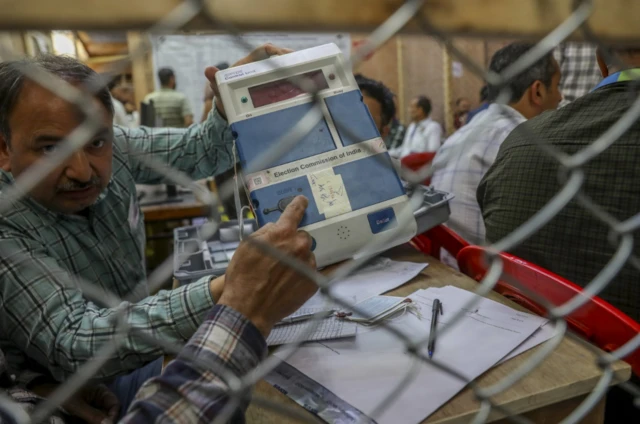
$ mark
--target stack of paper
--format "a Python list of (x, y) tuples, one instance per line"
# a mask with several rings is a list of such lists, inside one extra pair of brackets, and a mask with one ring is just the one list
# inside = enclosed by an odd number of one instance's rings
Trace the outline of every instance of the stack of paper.
[[(428, 264), (425, 263), (402, 262), (380, 257), (375, 259), (348, 277), (334, 283), (331, 288), (332, 295), (352, 305), (400, 286), (418, 275)], [(310, 322), (301, 322), (294, 324), (279, 325), (274, 328), (267, 340), (268, 345), (273, 346), (299, 341), (301, 337), (308, 342), (356, 336), (356, 323), (346, 322), (332, 317), (324, 319), (320, 325), (313, 331), (308, 331)], [(318, 292), (297, 311), (288, 317), (289, 318), (326, 311), (332, 309), (344, 309), (343, 307), (333, 304), (329, 299)]]
[(356, 322), (365, 325), (374, 325), (382, 321), (390, 318), (402, 311), (406, 311), (411, 303), (411, 299), (391, 296), (374, 296), (356, 304), (353, 308), (354, 312), (349, 312), (343, 316), (345, 320)]
[[(547, 321), (543, 318), (518, 311), (484, 298), (470, 309), (463, 309), (474, 294), (454, 287), (444, 287), (417, 291), (409, 297), (419, 306), (421, 318), (409, 313), (388, 324), (402, 333), (412, 342), (426, 340), (429, 334), (432, 302), (437, 297), (443, 304), (444, 314), (439, 318), (438, 329), (450, 324), (452, 316), (462, 310), (465, 314), (444, 333), (438, 336), (433, 360), (464, 376), (462, 380), (434, 366), (428, 361), (417, 360), (406, 352), (406, 344), (381, 326), (371, 331), (359, 333), (357, 338), (330, 341), (320, 344), (313, 343), (302, 347), (286, 361), (324, 388), (379, 423), (418, 423), (434, 412), (474, 379), (496, 364), (524, 342)], [(401, 384), (400, 394), (383, 410), (378, 412), (378, 408)], [(329, 417), (319, 410), (318, 415), (331, 423), (339, 420)], [(427, 358), (425, 342), (422, 355)], [(403, 382), (408, 373), (412, 378)], [(300, 403), (303, 399), (293, 399)]]
[(318, 341), (343, 338), (356, 336), (357, 330), (357, 324), (333, 317), (316, 322), (306, 321), (297, 323), (278, 326), (273, 330), (267, 339), (268, 346), (275, 346), (298, 341)]

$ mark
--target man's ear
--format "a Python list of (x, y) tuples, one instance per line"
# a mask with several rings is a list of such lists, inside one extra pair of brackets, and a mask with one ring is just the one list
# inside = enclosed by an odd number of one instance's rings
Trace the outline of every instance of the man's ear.
[(598, 48), (596, 52), (596, 58), (598, 66), (603, 77), (604, 78), (608, 77), (610, 72), (605, 60), (602, 52), (598, 46)]
[(1, 169), (7, 172), (11, 172), (10, 159), (9, 161), (10, 153), (10, 148), (4, 136), (0, 134), (0, 169)]
[(546, 93), (546, 88), (542, 82), (537, 79), (530, 87), (530, 93), (529, 93), (531, 104), (538, 106), (542, 106), (544, 102), (544, 96)]

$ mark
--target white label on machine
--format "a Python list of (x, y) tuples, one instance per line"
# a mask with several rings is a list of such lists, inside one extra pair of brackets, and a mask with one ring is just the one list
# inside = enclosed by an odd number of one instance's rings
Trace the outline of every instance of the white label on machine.
[(315, 182), (316, 190), (314, 193), (314, 199), (319, 210), (324, 214), (327, 219), (336, 216), (347, 213), (352, 211), (351, 205), (341, 175), (321, 174), (312, 184), (312, 186)]
[(381, 138), (376, 138), (350, 147), (333, 150), (325, 154), (316, 155), (311, 158), (289, 163), (246, 175), (247, 184), (250, 190), (255, 188), (278, 183), (290, 179), (304, 175), (314, 175), (323, 171), (328, 171), (333, 175), (333, 167), (375, 155), (387, 151), (384, 142)]

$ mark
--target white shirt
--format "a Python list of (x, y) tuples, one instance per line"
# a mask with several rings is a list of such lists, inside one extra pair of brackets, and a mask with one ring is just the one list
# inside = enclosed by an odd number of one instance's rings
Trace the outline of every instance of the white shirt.
[(407, 128), (403, 142), (401, 146), (391, 151), (390, 155), (402, 158), (413, 153), (434, 152), (438, 150), (442, 142), (442, 135), (443, 133), (441, 125), (429, 118), (427, 118), (417, 123), (412, 122)]
[(128, 119), (125, 107), (124, 107), (123, 103), (113, 97), (112, 98), (113, 107), (114, 109), (113, 124), (125, 127), (131, 127), (131, 121)]
[[(468, 124), (462, 127), (447, 139), (443, 146), (438, 151), (433, 162), (435, 170), (432, 180), (432, 186), (438, 190), (453, 193), (456, 197), (450, 201), (451, 216), (446, 224), (459, 235), (472, 244), (483, 244), (485, 240), (485, 228), (480, 209), (476, 197), (476, 191), (481, 180), (494, 162), (501, 144), (515, 127), (527, 119), (517, 111), (507, 105), (491, 104), (489, 108), (481, 112)], [(464, 142), (464, 147), (460, 147)]]

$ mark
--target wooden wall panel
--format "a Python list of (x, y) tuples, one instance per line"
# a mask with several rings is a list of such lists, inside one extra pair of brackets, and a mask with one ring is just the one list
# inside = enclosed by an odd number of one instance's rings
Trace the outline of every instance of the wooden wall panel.
[(406, 110), (411, 100), (420, 95), (425, 95), (432, 101), (432, 118), (442, 123), (444, 122), (444, 113), (443, 68), (443, 53), (442, 48), (437, 41), (429, 37), (423, 36), (402, 36), (402, 47), (404, 90), (404, 105), (399, 106)]
[[(395, 93), (398, 93), (399, 86), (398, 71), (398, 55), (396, 39), (393, 38), (382, 46), (367, 60), (354, 69), (354, 73), (360, 73), (369, 78), (381, 81)], [(364, 35), (352, 34), (352, 43), (364, 39)]]
[[(406, 123), (408, 119), (407, 110), (409, 103), (414, 97), (423, 94), (430, 98), (432, 103), (432, 118), (444, 125), (445, 101), (443, 55), (443, 49), (439, 43), (431, 37), (419, 35), (403, 35), (395, 37), (356, 70), (369, 77), (382, 81), (399, 96), (399, 117)], [(456, 38), (453, 43), (475, 63), (486, 69), (493, 53), (511, 41), (505, 40), (494, 40), (490, 41), (468, 38)], [(479, 103), (479, 92), (484, 83), (481, 78), (463, 66), (461, 76), (451, 75), (451, 110), (457, 97), (468, 97), (475, 108)], [(352, 35), (354, 41), (361, 39), (360, 35)], [(452, 55), (452, 61), (461, 63), (459, 59)]]
[[(134, 89), (134, 94), (135, 100), (138, 105), (144, 98), (148, 94), (154, 90), (153, 60), (151, 53), (146, 53), (134, 59), (131, 66)], [(136, 52), (143, 43), (147, 42), (147, 36), (145, 33), (129, 32), (127, 34), (129, 52)]]
[[(460, 97), (467, 97), (471, 102), (473, 108), (479, 105), (479, 92), (484, 84), (483, 79), (476, 75), (469, 69), (463, 66), (461, 76), (452, 76), (452, 96), (451, 103), (452, 109), (455, 105), (455, 100)], [(484, 68), (486, 66), (485, 59), (485, 42), (481, 40), (469, 39), (457, 39), (454, 44), (478, 65)], [(459, 59), (452, 55), (452, 61), (460, 63)]]

